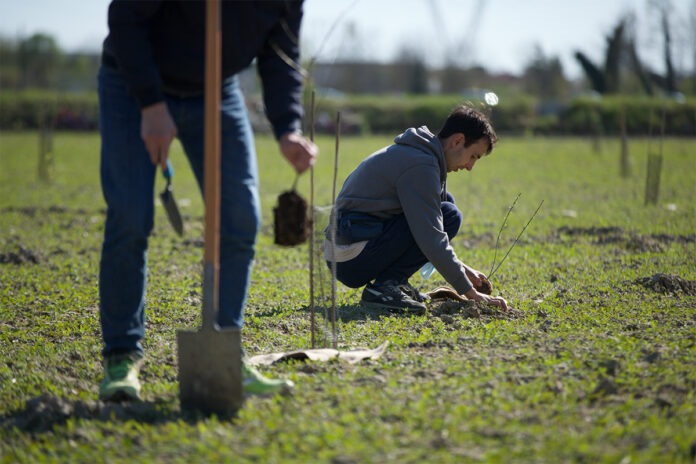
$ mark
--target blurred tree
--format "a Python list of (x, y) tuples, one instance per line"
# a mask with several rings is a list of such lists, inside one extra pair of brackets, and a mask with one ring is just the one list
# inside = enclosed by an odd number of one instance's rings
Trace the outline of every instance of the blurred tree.
[(651, 4), (658, 12), (660, 20), (661, 31), (663, 36), (663, 54), (665, 62), (665, 75), (661, 76), (654, 74), (653, 78), (666, 92), (673, 93), (677, 91), (676, 76), (673, 64), (672, 51), (672, 38), (670, 20), (670, 12), (673, 8), (670, 0), (651, 0)]
[(566, 94), (568, 87), (568, 83), (563, 74), (562, 65), (558, 57), (546, 57), (540, 45), (536, 44), (534, 49), (533, 56), (525, 67), (522, 79), (525, 91), (538, 96), (544, 99), (550, 99), (562, 97)]
[(0, 89), (16, 88), (18, 86), (20, 79), (20, 74), (17, 61), (17, 47), (14, 41), (11, 40), (4, 37), (0, 37)]
[(97, 86), (97, 75), (101, 60), (99, 55), (77, 54), (66, 54), (61, 61), (61, 65), (59, 68), (57, 84), (58, 88), (71, 91), (96, 90)]
[(21, 75), (20, 86), (24, 88), (32, 87), (51, 88), (56, 86), (58, 78), (59, 68), (62, 58), (62, 52), (54, 38), (46, 34), (41, 33), (37, 33), (29, 37), (20, 41), (17, 52), (20, 71)]
[(407, 79), (407, 86), (409, 93), (420, 94), (424, 94), (428, 92), (428, 74), (425, 62), (424, 53), (419, 50), (416, 47), (404, 45), (397, 54), (393, 64), (406, 66), (407, 74), (401, 77)]
[(575, 56), (583, 69), (594, 90), (601, 94), (607, 94), (618, 93), (620, 89), (620, 68), (622, 53), (625, 45), (624, 38), (624, 31), (626, 26), (627, 18), (623, 17), (615, 27), (611, 35), (606, 38), (607, 46), (604, 67), (603, 69), (593, 62), (581, 51), (576, 51)]
[(692, 89), (691, 87), (692, 94), (696, 94), (696, 0), (692, 0), (690, 12), (690, 25), (689, 29), (691, 37), (689, 38), (693, 61), (692, 66)]

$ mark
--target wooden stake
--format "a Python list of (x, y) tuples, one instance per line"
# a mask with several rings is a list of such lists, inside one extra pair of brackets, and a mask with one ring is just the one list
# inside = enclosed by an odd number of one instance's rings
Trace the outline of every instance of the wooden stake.
[(337, 349), (336, 324), (336, 262), (335, 257), (336, 235), (336, 227), (337, 229), (336, 218), (337, 213), (335, 204), (336, 198), (336, 189), (339, 151), (340, 131), (341, 116), (340, 112), (337, 112), (336, 123), (335, 152), (332, 200), (332, 205), (330, 221), (330, 234), (332, 253), (331, 261), (332, 283), (332, 291), (331, 295), (332, 301), (332, 328), (333, 348)]
[(593, 143), (593, 150), (595, 154), (601, 154), (601, 135), (602, 131), (601, 120), (601, 115), (599, 109), (595, 108), (592, 113), (592, 117)]
[[(310, 229), (309, 252), (309, 273), (310, 295), (311, 327), (311, 347), (315, 349), (315, 311), (314, 288), (314, 213), (314, 165), (310, 169)], [(311, 94), (310, 117), (310, 140), (314, 143), (315, 115), (315, 92), (313, 89)]]
[[(651, 145), (649, 142), (646, 181), (645, 205), (656, 204), (658, 200), (663, 156), (663, 141), (665, 129), (666, 109), (663, 105), (660, 127), (660, 136), (658, 153), (651, 152)], [(649, 130), (651, 140), (652, 128), (652, 108), (651, 110), (651, 122)]]
[(53, 147), (53, 131), (51, 122), (49, 122), (51, 118), (45, 115), (42, 121), (39, 137), (38, 177), (41, 182), (48, 183), (52, 183), (53, 173), (54, 158)]
[(631, 168), (629, 155), (628, 148), (627, 129), (626, 124), (626, 111), (624, 106), (621, 107), (620, 120), (621, 142), (620, 171), (622, 177), (626, 178), (630, 177), (631, 173)]

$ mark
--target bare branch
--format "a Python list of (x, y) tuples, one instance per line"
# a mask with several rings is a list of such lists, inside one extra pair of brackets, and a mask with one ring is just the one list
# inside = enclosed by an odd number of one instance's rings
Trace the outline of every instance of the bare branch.
[(489, 278), (495, 266), (495, 265), (499, 243), (499, 239), (502, 232), (506, 224), (508, 218), (511, 212), (514, 208), (517, 202), (521, 195), (521, 193), (518, 193), (515, 199), (512, 204), (508, 210), (500, 229), (497, 237), (495, 247), (494, 258), (491, 266), (491, 270), (489, 273)]
[(499, 264), (492, 273), (488, 276), (490, 280), (493, 275), (499, 268), (505, 260), (516, 244), (521, 236), (524, 232), (528, 226), (537, 214), (543, 204), (544, 200), (542, 200), (534, 213), (522, 230), (506, 253)]

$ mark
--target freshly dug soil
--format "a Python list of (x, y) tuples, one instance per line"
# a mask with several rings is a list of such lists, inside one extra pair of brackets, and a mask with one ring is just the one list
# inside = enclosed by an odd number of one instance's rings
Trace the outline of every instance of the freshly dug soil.
[(464, 318), (487, 319), (485, 318), (496, 319), (515, 319), (520, 317), (522, 312), (510, 309), (507, 312), (495, 306), (486, 303), (469, 300), (464, 301), (448, 301), (436, 302), (431, 309), (431, 313), (436, 316), (461, 316)]
[(646, 288), (661, 294), (673, 294), (682, 293), (688, 296), (696, 296), (696, 281), (689, 281), (678, 276), (660, 273), (647, 277), (636, 279), (635, 283), (639, 284)]
[(0, 253), (0, 264), (23, 264), (27, 263), (32, 264), (38, 264), (41, 260), (41, 256), (36, 252), (27, 248), (20, 244), (15, 244), (14, 250), (10, 250)]
[(476, 290), (480, 293), (491, 295), (492, 293), (492, 285), (488, 279), (482, 279), (482, 281), (481, 285), (475, 287)]
[(11, 429), (15, 427), (20, 430), (34, 433), (50, 431), (54, 425), (61, 425), (71, 418), (85, 419), (110, 420), (116, 419), (123, 420), (133, 419), (141, 421), (154, 423), (166, 420), (165, 416), (158, 412), (154, 406), (145, 402), (106, 403), (98, 401), (91, 401), (69, 400), (48, 394), (44, 394), (27, 401), (25, 409), (5, 417), (0, 418), (0, 428)]
[(433, 303), (430, 312), (434, 315), (446, 320), (450, 320), (452, 315), (458, 315), (468, 318), (478, 318), (513, 319), (521, 316), (522, 312), (509, 309), (507, 312), (495, 306), (486, 303), (469, 300), (465, 297), (456, 293), (456, 291), (449, 287), (439, 287), (428, 293)]
[(594, 243), (598, 245), (615, 245), (620, 246), (631, 252), (639, 253), (648, 252), (660, 253), (665, 251), (665, 246), (670, 246), (672, 243), (683, 244), (695, 243), (696, 239), (696, 234), (684, 235), (656, 234), (644, 235), (625, 230), (620, 227), (613, 226), (607, 227), (576, 227), (562, 226), (553, 234), (557, 237), (561, 235), (565, 235), (570, 237), (589, 236), (594, 237)]
[(310, 231), (310, 221), (308, 215), (308, 206), (306, 200), (299, 195), (295, 190), (283, 192), (278, 198), (278, 205), (273, 209), (274, 217), (274, 236), (276, 244), (286, 246), (294, 246), (304, 243), (308, 238)]

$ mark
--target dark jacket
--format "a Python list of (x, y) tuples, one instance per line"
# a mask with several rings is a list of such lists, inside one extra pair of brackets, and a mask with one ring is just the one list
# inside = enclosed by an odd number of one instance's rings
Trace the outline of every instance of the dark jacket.
[[(183, 97), (202, 95), (204, 83), (205, 2), (188, 0), (146, 1), (112, 0), (108, 13), (109, 34), (103, 44), (102, 64), (120, 70), (131, 92), (142, 108), (164, 100), (164, 94)], [(266, 113), (277, 137), (287, 132), (299, 129), (303, 112), (301, 103), (302, 77), (274, 48), (280, 49), (290, 60), (299, 63), (299, 32), (302, 15), (302, 1), (223, 1), (221, 8), (222, 40), (222, 79), (237, 73), (247, 67), (256, 57), (263, 88)]]

